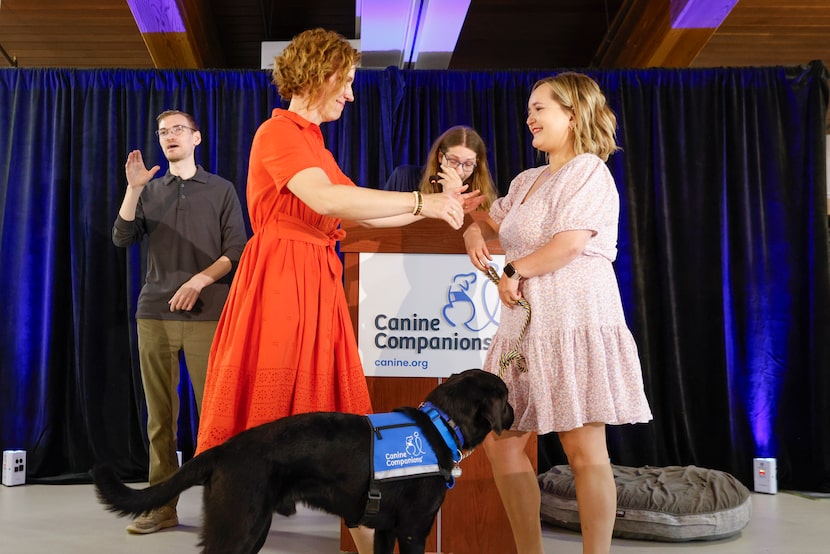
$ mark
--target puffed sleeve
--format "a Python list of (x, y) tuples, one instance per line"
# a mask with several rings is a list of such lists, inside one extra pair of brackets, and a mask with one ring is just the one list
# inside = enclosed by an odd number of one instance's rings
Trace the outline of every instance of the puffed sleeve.
[(604, 162), (594, 155), (583, 155), (567, 170), (573, 174), (567, 176), (569, 183), (563, 190), (557, 201), (552, 229), (552, 234), (572, 230), (591, 230), (593, 235), (584, 252), (589, 255), (601, 255), (613, 261), (616, 257), (616, 246), (618, 230), (619, 208), (619, 195), (612, 175)]
[(557, 200), (557, 206), (553, 231), (558, 232), (570, 230), (590, 230), (595, 233), (610, 224), (616, 226), (619, 209), (619, 198), (613, 178), (604, 162), (598, 157), (591, 155), (583, 155), (567, 169), (570, 174), (566, 177), (569, 183), (563, 190), (561, 195)]

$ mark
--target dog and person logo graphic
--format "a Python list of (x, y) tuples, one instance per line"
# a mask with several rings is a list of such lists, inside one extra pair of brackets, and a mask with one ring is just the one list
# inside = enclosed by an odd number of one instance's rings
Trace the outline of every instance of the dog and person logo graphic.
[(405, 451), (408, 456), (415, 457), (421, 455), (425, 453), (422, 447), (422, 442), (419, 431), (414, 431), (412, 435), (407, 435), (405, 438)]
[[(498, 292), (493, 283), (482, 275), (474, 272), (460, 273), (453, 276), (447, 292), (447, 301), (442, 310), (443, 319), (452, 327), (462, 326), (470, 331), (477, 333), (486, 329), (491, 325), (498, 326)], [(474, 285), (481, 279), (484, 279), (476, 294)]]

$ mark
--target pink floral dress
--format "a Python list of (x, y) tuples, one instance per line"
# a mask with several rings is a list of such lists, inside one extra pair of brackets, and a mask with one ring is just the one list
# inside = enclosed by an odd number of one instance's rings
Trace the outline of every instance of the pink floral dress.
[[(570, 430), (591, 422), (617, 424), (647, 422), (652, 416), (643, 388), (642, 373), (635, 342), (625, 322), (619, 290), (612, 264), (616, 256), (619, 198), (613, 178), (604, 162), (594, 154), (580, 154), (551, 176), (527, 199), (527, 192), (546, 167), (527, 169), (514, 179), (506, 196), (496, 201), (490, 211), (491, 218), (500, 225), (499, 237), (508, 261), (524, 257), (549, 242), (557, 233), (570, 230), (591, 230), (594, 234), (579, 257), (555, 272), (521, 280), (519, 288), (532, 307), (532, 317), (519, 348), (527, 362), (528, 371), (522, 374), (510, 365), (504, 376), (516, 415), (513, 430), (534, 431), (540, 434)], [(525, 319), (525, 311), (520, 307), (509, 308), (502, 306), (499, 328), (490, 347), (484, 369), (498, 375), (500, 355), (514, 347)]]

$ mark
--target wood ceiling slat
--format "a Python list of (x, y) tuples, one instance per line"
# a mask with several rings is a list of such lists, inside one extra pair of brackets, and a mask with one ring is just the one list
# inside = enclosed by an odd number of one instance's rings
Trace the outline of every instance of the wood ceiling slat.
[(805, 45), (805, 42), (811, 42), (815, 45), (827, 36), (824, 33), (812, 31), (800, 33), (799, 36), (791, 36), (773, 33), (762, 32), (737, 34), (723, 33), (719, 34), (712, 38), (711, 42), (715, 43), (720, 42), (724, 44), (750, 44), (761, 49), (767, 48), (770, 44), (766, 41), (772, 41), (792, 48), (815, 51), (819, 46)]
[(2, 6), (17, 11), (25, 9), (46, 11), (69, 10), (77, 9), (83, 11), (102, 9), (122, 9), (123, 0), (72, 0), (71, 5), (65, 0), (2, 0)]
[[(84, 35), (80, 35), (73, 29), (67, 29), (65, 25), (59, 24), (51, 24), (42, 26), (43, 31), (48, 32), (50, 39), (55, 40), (86, 42), (92, 42), (110, 37), (119, 37), (123, 41), (127, 41), (132, 40), (132, 37), (124, 37), (129, 32), (135, 29), (133, 26), (122, 24), (107, 25), (107, 27), (97, 28), (94, 33), (89, 33)], [(21, 40), (36, 44), (39, 42), (44, 42), (41, 37), (30, 32), (30, 30), (24, 27), (16, 27), (9, 30), (3, 33), (3, 41), (12, 36), (17, 40)]]
[(794, 27), (804, 27), (827, 26), (830, 22), (830, 15), (827, 10), (817, 10), (809, 15), (795, 14), (781, 9), (777, 10), (753, 10), (747, 13), (739, 12), (728, 17), (724, 24), (720, 26), (719, 31), (729, 32), (736, 29), (757, 27), (764, 28), (787, 29)]
[(140, 68), (152, 67), (152, 62), (127, 4), (124, 0), (76, 0), (69, 2), (58, 0), (1, 0), (0, 5), (0, 43), (9, 54), (16, 57), (20, 67), (117, 67)]
[(740, 0), (737, 7), (744, 3), (743, 9), (752, 10), (757, 10), (770, 8), (782, 11), (799, 11), (812, 9), (827, 10), (827, 0), (754, 0), (748, 1), (744, 0)]
[(696, 67), (793, 65), (817, 59), (830, 63), (830, 4), (827, 0), (797, 0), (790, 2), (777, 2), (773, 0), (740, 0), (702, 50), (689, 66)]

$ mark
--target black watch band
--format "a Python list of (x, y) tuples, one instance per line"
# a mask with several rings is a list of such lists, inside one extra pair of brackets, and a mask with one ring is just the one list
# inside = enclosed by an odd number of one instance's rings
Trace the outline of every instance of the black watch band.
[(509, 278), (517, 280), (521, 279), (522, 277), (512, 264), (510, 262), (505, 265), (504, 270), (504, 274)]

